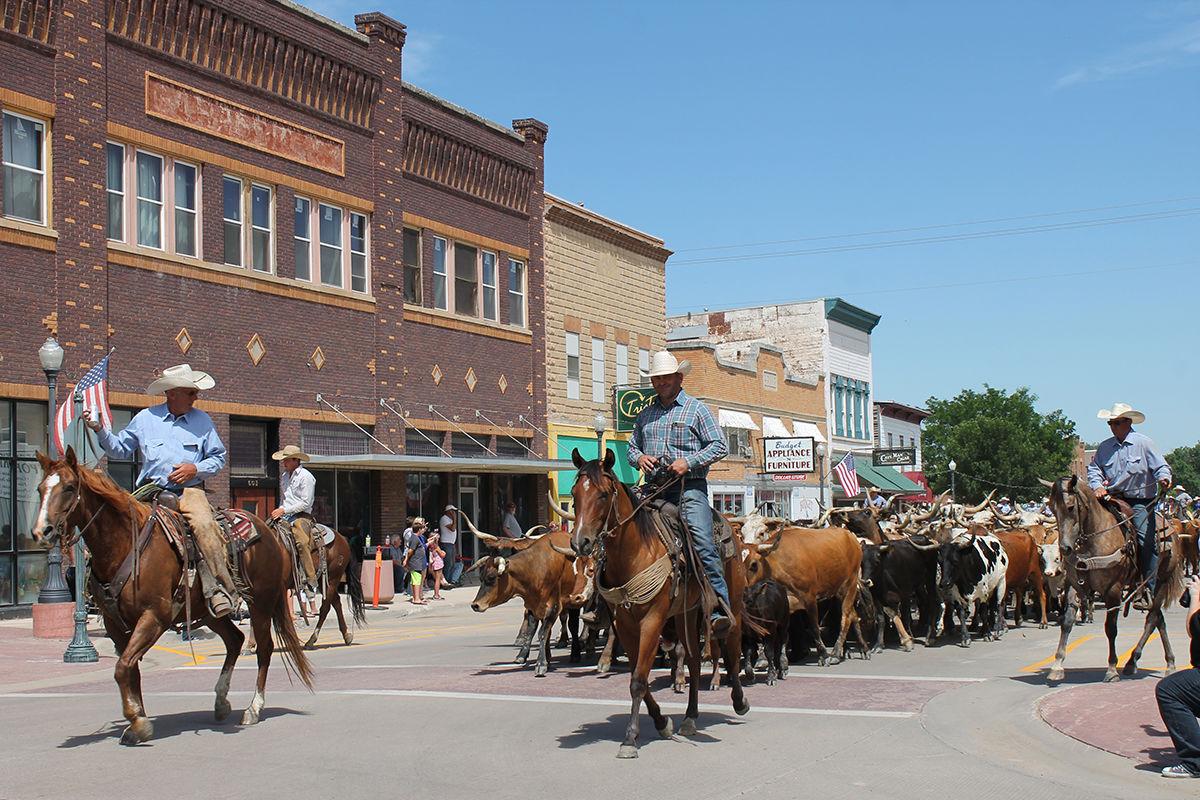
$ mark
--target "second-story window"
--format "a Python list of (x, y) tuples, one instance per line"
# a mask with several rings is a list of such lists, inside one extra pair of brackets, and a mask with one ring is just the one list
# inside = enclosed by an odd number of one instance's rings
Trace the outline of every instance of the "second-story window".
[(484, 250), (481, 257), (481, 265), (483, 308), (483, 317), (490, 320), (498, 320), (497, 295), (496, 254)]
[(350, 267), (350, 282), (352, 291), (367, 292), (367, 219), (365, 215), (352, 212), (349, 215)]
[(125, 149), (123, 145), (110, 142), (106, 145), (107, 230), (107, 235), (110, 240), (124, 241), (124, 215), (125, 193), (124, 171)]
[(592, 338), (591, 342), (592, 356), (592, 403), (605, 403), (605, 340), (601, 338)]
[(650, 369), (650, 351), (646, 348), (639, 348), (638, 354), (639, 376), (639, 381), (649, 380), (645, 377)]
[(3, 113), (2, 146), (3, 176), (4, 194), (4, 216), (39, 224), (46, 224), (46, 174), (45, 169), (46, 123), (33, 118), (6, 111)]
[(342, 209), (320, 203), (319, 210), (320, 256), (320, 266), (321, 282), (327, 285), (339, 288), (343, 286), (342, 275)]
[(478, 316), (478, 250), (473, 247), (456, 242), (454, 246), (454, 263), (455, 269), (454, 292), (454, 305), (456, 313), (469, 316)]
[(174, 238), (175, 252), (184, 255), (196, 257), (197, 253), (197, 231), (198, 217), (196, 185), (197, 181), (197, 170), (195, 166), (177, 161), (173, 164), (174, 178)]
[(578, 333), (569, 332), (565, 333), (565, 341), (567, 396), (568, 399), (578, 400), (580, 396), (580, 364), (579, 351), (580, 337)]
[(443, 310), (447, 310), (447, 240), (435, 236), (433, 244), (432, 287), (434, 308)]
[(621, 387), (629, 384), (628, 344), (616, 344), (616, 385)]
[(250, 192), (251, 202), (251, 266), (254, 270), (268, 273), (273, 271), (273, 225), (272, 190), (268, 187), (252, 183)]
[(140, 150), (136, 155), (137, 229), (137, 244), (141, 246), (162, 249), (163, 183), (163, 158)]
[(224, 259), (225, 264), (235, 266), (243, 266), (243, 185), (241, 180), (227, 176), (223, 180)]
[(421, 235), (418, 230), (406, 228), (403, 231), (404, 291), (405, 302), (421, 305), (422, 299), (421, 270)]
[(311, 281), (312, 238), (311, 233), (311, 201), (301, 197), (295, 197), (294, 244), (295, 276), (298, 280)]
[(525, 327), (525, 299), (526, 295), (525, 284), (525, 263), (513, 259), (508, 259), (508, 320), (509, 324), (521, 327)]

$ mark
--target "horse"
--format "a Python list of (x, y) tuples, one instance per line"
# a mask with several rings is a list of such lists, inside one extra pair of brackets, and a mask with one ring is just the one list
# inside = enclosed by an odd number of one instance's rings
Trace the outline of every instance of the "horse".
[[(140, 660), (170, 626), (189, 620), (194, 625), (206, 625), (222, 639), (226, 651), (215, 689), (215, 719), (220, 722), (230, 715), (229, 686), (244, 637), (229, 616), (211, 617), (198, 580), (192, 580), (158, 519), (151, 521), (152, 507), (136, 500), (105, 475), (80, 465), (71, 446), (62, 460), (54, 461), (40, 453), (37, 457), (46, 475), (39, 484), (40, 506), (32, 535), (40, 542), (62, 541), (65, 548), (75, 539), (64, 532), (78, 529), (92, 554), (92, 579), (101, 588), (124, 582), (112, 603), (102, 603), (104, 627), (119, 656), (113, 673), (122, 698), (123, 715), (129, 724), (121, 734), (121, 744), (134, 745), (148, 741), (153, 734), (153, 723), (147, 718), (141, 690)], [(244, 725), (257, 724), (265, 704), (265, 687), (274, 645), (271, 628), (280, 639), (285, 665), (310, 691), (313, 687), (313, 669), (302, 650), (285, 596), (292, 569), (286, 550), (261, 519), (251, 517), (259, 538), (242, 554), (239, 570), (250, 590), (247, 596), (253, 629), (259, 642), (256, 691), (240, 722)], [(134, 539), (142, 546), (135, 551)]]
[[(576, 449), (571, 456), (578, 472), (571, 491), (575, 512), (571, 514), (552, 503), (554, 510), (565, 519), (575, 521), (570, 549), (554, 547), (569, 558), (596, 553), (600, 565), (596, 576), (599, 592), (606, 586), (631, 589), (627, 602), (612, 602), (615, 631), (631, 665), (630, 692), (632, 703), (629, 720), (617, 758), (638, 757), (639, 715), (643, 700), (660, 737), (672, 737), (672, 721), (664, 715), (650, 690), (649, 677), (666, 621), (673, 616), (678, 637), (685, 642), (689, 680), (689, 698), (680, 734), (693, 737), (697, 732), (700, 647), (701, 586), (696, 575), (687, 575), (678, 586), (670, 569), (664, 575), (658, 565), (669, 562), (668, 548), (656, 533), (648, 512), (614, 474), (615, 452), (607, 449), (603, 460), (585, 461)], [(733, 615), (730, 628), (720, 645), (730, 683), (733, 709), (740, 716), (750, 709), (740, 681), (742, 607), (746, 578), (738, 553), (725, 564)], [(662, 579), (654, 589), (656, 571)], [(634, 597), (632, 587), (639, 587)]]
[[(1106, 607), (1105, 631), (1109, 646), (1108, 666), (1103, 682), (1118, 681), (1116, 642), (1118, 620), (1125, 590), (1137, 586), (1140, 576), (1136, 556), (1127, 546), (1120, 520), (1099, 501), (1091, 490), (1076, 475), (1051, 481), (1039, 480), (1050, 489), (1050, 505), (1057, 519), (1060, 549), (1066, 573), (1065, 607), (1061, 615), (1061, 632), (1048, 682), (1060, 682), (1065, 676), (1063, 665), (1068, 640), (1076, 619), (1079, 595), (1099, 594)], [(1182, 596), (1185, 565), (1183, 536), (1176, 534), (1171, 536), (1171, 548), (1160, 556), (1155, 590), (1142, 635), (1122, 670), (1125, 676), (1134, 676), (1143, 648), (1156, 628), (1162, 641), (1169, 675), (1175, 668), (1175, 657), (1170, 644), (1163, 610)]]

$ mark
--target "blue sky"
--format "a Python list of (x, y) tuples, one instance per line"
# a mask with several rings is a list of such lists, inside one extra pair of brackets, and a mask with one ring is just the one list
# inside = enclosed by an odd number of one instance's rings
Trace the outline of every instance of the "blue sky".
[[(1194, 409), (1200, 364), (1194, 316), (1200, 282), (1200, 2), (896, 3), (409, 2), (324, 0), (307, 4), (348, 25), (356, 12), (380, 9), (408, 25), (405, 78), (494, 120), (533, 116), (548, 122), (547, 189), (662, 238), (677, 252), (668, 269), (669, 313), (839, 295), (884, 317), (874, 336), (875, 396), (916, 404), (972, 386), (1032, 387), (1045, 409), (1063, 408), (1090, 441), (1107, 434), (1095, 411), (1121, 399), (1149, 415), (1142, 429), (1166, 449), (1200, 440)], [(1036, 227), (1055, 229), (996, 236), (995, 230)], [(1000, 218), (1003, 222), (910, 230)], [(769, 246), (699, 249), (803, 239)], [(717, 257), (743, 260), (682, 264)]]

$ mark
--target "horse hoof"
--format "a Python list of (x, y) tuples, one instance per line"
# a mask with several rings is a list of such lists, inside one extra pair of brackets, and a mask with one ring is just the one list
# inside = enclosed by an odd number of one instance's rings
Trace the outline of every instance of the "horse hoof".
[(765, 683), (769, 686), (774, 686), (776, 682), (775, 676), (769, 675)]
[(535, 670), (534, 677), (537, 678), (542, 678), (546, 677), (547, 671), (539, 668)]
[(638, 748), (634, 745), (626, 745), (624, 744), (620, 746), (617, 756), (618, 759), (634, 759), (638, 757)]
[(129, 746), (140, 744), (149, 740), (153, 734), (153, 725), (148, 719), (143, 717), (136, 720), (127, 727), (123, 732), (120, 741), (121, 744)]
[(673, 723), (669, 717), (664, 719), (664, 723), (663, 727), (658, 729), (658, 735), (664, 739), (670, 739), (674, 734)]
[[(912, 652), (914, 649), (914, 643), (911, 639), (901, 644), (901, 648), (903, 652)], [(879, 649), (882, 651), (882, 648)]]
[(736, 714), (740, 716), (745, 715), (750, 709), (749, 701), (743, 698), (738, 702), (734, 702), (734, 709)]
[(244, 713), (240, 724), (244, 726), (249, 726), (257, 724), (259, 721), (259, 714), (248, 708)]
[(314, 639), (310, 639), (304, 644), (303, 649), (306, 650), (315, 650), (315, 643)]
[(255, 647), (246, 647), (241, 651), (241, 655), (245, 655), (247, 656), (255, 654)]
[(680, 736), (689, 737), (696, 735), (697, 731), (695, 719), (689, 717), (684, 719), (679, 731)]
[(1125, 676), (1132, 676), (1136, 674), (1137, 666), (1135, 661), (1131, 660), (1124, 666), (1121, 674)]
[(1167, 664), (1164, 675), (1168, 675), (1173, 674), (1176, 670), (1176, 665), (1172, 662)]
[(226, 700), (216, 701), (214, 709), (215, 720), (219, 722), (224, 721), (230, 714), (232, 710), (231, 704)]
[(1065, 677), (1065, 673), (1063, 669), (1058, 667), (1055, 667), (1050, 670), (1047, 677), (1048, 682), (1061, 682)]
[(344, 644), (348, 646), (353, 644), (354, 640), (354, 634), (348, 631), (343, 636)]
[(1102, 680), (1104, 683), (1119, 682), (1120, 680), (1120, 676), (1115, 669), (1109, 669), (1106, 673)]

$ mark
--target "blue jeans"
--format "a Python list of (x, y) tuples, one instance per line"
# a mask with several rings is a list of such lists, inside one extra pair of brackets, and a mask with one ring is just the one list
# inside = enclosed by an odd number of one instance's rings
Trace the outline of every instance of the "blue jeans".
[(1143, 580), (1149, 577), (1148, 589), (1152, 595), (1155, 589), (1158, 564), (1157, 539), (1154, 509), (1154, 501), (1135, 501), (1131, 502), (1133, 513), (1133, 523), (1137, 532), (1138, 546), (1138, 561)]
[(726, 604), (731, 605), (723, 570), (723, 562), (714, 539), (713, 528), (713, 511), (708, 501), (707, 485), (705, 481), (688, 481), (685, 485), (682, 500), (681, 513), (691, 534), (697, 555), (713, 589)]
[(1161, 717), (1176, 749), (1180, 762), (1193, 771), (1200, 773), (1200, 724), (1197, 719), (1200, 709), (1200, 671), (1192, 669), (1174, 673), (1162, 679), (1156, 687), (1156, 697)]
[(441, 547), (445, 553), (443, 577), (445, 581), (455, 584), (458, 584), (463, 568), (462, 564), (458, 559), (458, 550), (457, 541), (450, 543), (441, 543)]

